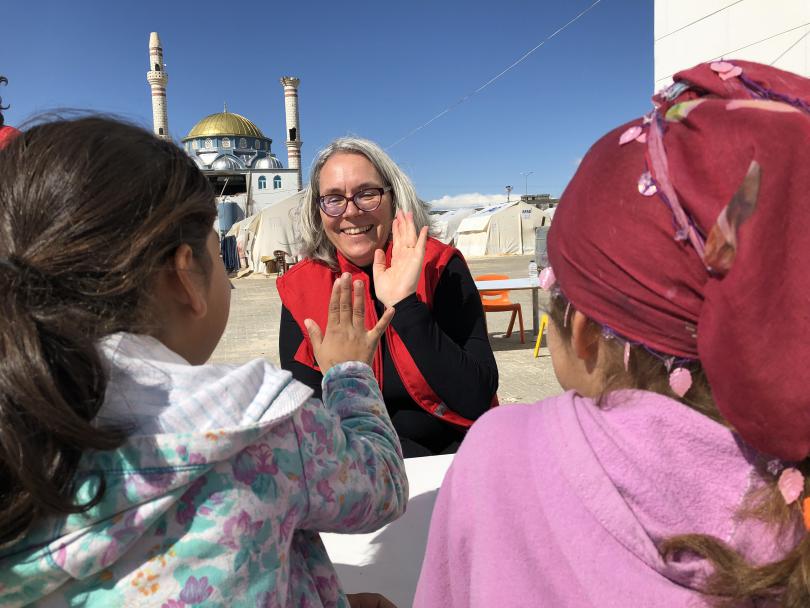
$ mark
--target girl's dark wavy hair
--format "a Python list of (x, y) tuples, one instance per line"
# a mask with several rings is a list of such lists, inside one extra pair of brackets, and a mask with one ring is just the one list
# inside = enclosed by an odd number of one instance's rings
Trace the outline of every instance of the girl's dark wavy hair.
[(102, 499), (103, 483), (93, 500), (79, 505), (73, 495), (80, 458), (86, 450), (113, 450), (126, 439), (123, 429), (98, 427), (93, 421), (104, 400), (107, 378), (96, 346), (100, 338), (118, 331), (149, 332), (149, 315), (155, 305), (150, 296), (156, 270), (167, 263), (180, 244), (187, 243), (206, 270), (211, 268), (205, 246), (215, 218), (214, 195), (207, 180), (179, 147), (135, 126), (101, 116), (53, 119), (27, 129), (0, 152), (0, 400), (0, 547), (21, 539), (41, 518), (85, 511)]

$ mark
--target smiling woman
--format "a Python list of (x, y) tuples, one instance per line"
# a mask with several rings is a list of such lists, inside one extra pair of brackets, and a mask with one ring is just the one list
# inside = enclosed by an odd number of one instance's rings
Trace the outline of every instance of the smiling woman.
[(426, 204), (419, 199), (410, 180), (378, 145), (364, 139), (342, 138), (329, 145), (315, 159), (302, 213), (304, 259), (276, 283), (283, 302), (279, 343), (282, 366), (319, 394), (322, 376), (315, 360), (306, 322), (311, 319), (323, 328), (333, 281), (346, 271), (363, 284), (366, 303), (366, 326), (373, 327), (386, 308), (394, 308), (396, 313), (377, 349), (373, 365), (389, 413), (400, 438), (405, 456), (421, 456), (455, 451), (470, 424), (496, 402), (498, 372), (486, 332), (481, 302), (467, 266), (459, 251), (428, 237), (429, 216)]

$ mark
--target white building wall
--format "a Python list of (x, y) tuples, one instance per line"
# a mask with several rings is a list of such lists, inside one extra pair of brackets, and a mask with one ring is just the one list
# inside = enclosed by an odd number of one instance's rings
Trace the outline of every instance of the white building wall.
[(293, 189), (289, 189), (287, 190), (279, 190), (267, 192), (266, 191), (254, 192), (251, 197), (251, 211), (253, 215), (260, 212), (264, 209), (287, 199), (298, 191)]
[[(296, 171), (289, 169), (282, 169), (284, 170), (252, 171), (250, 175), (251, 184), (249, 189), (250, 195), (250, 201), (249, 208), (251, 214), (257, 213), (266, 207), (285, 199), (298, 192), (297, 175)], [(281, 176), (281, 188), (273, 189), (273, 181), (276, 176)], [(259, 190), (259, 178), (263, 176), (266, 180), (266, 188)]]
[(810, 77), (810, 0), (743, 0), (735, 4), (735, 0), (655, 0), (654, 23), (654, 91), (658, 90), (672, 82), (672, 75), (676, 72), (702, 62), (720, 59), (741, 59), (759, 62)]

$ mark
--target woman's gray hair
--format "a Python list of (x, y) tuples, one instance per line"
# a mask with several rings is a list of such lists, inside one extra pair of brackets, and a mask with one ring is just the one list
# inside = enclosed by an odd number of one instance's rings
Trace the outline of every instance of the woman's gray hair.
[(424, 226), (432, 227), (428, 205), (418, 197), (410, 179), (384, 151), (380, 146), (369, 140), (353, 137), (344, 137), (335, 140), (319, 152), (312, 166), (309, 183), (304, 195), (301, 212), (301, 235), (302, 245), (300, 251), (303, 256), (322, 261), (333, 267), (337, 267), (336, 250), (325, 234), (321, 219), (318, 198), (320, 197), (319, 184), (320, 173), (324, 165), (330, 157), (337, 153), (359, 154), (367, 158), (374, 166), (387, 186), (392, 187), (392, 199), (395, 215), (398, 210), (412, 213), (417, 232)]

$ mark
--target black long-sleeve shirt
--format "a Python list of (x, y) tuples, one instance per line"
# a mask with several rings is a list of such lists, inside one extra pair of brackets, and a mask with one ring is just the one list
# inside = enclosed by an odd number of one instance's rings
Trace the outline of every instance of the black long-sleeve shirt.
[[(468, 268), (461, 258), (453, 258), (444, 269), (434, 293), (432, 311), (413, 294), (396, 304), (392, 325), (411, 355), (423, 377), (448, 408), (469, 419), (475, 420), (488, 409), (498, 386), (498, 369), (488, 338), (480, 297)], [(420, 456), (455, 451), (463, 436), (462, 432), (419, 407), (408, 394), (394, 365), (384, 336), (380, 344), (383, 357), (383, 394), (387, 409), (402, 442), (406, 456)], [(294, 357), (304, 336), (289, 310), (282, 308), (279, 348), (282, 367), (292, 372), (295, 378), (313, 388), (320, 398), (322, 373), (296, 361)], [(372, 296), (378, 315), (383, 313), (384, 305), (376, 299), (370, 267), (367, 271)]]

